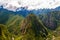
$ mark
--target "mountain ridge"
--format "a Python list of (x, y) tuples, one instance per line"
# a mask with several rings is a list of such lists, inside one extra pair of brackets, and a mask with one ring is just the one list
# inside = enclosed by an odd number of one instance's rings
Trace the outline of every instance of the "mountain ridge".
[(16, 9), (16, 11), (8, 10), (9, 9), (4, 9), (3, 6), (0, 6), (0, 13), (1, 11), (5, 12), (10, 13), (10, 12), (16, 14), (23, 15), (24, 17), (31, 13), (33, 13), (37, 15), (44, 13), (48, 13), (54, 11), (60, 11), (60, 6), (59, 6), (54, 9), (44, 9), (32, 10), (28, 10), (27, 8), (23, 7)]

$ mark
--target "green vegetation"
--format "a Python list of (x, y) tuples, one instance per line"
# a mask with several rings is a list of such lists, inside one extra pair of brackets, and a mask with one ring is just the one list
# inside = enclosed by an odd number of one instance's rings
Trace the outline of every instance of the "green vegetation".
[[(10, 36), (10, 35), (5, 25), (1, 24), (0, 25), (0, 40), (9, 40)], [(8, 34), (9, 34), (9, 35), (8, 36)]]
[[(3, 14), (4, 16), (5, 17), (2, 17), (2, 13), (1, 13), (0, 17), (1, 15), (2, 18), (0, 18), (1, 19), (0, 22), (0, 40), (60, 40), (60, 12), (52, 12), (49, 14), (42, 14), (38, 16), (34, 15), (35, 14), (30, 14), (26, 17), (24, 17), (20, 15), (10, 14), (6, 14), (8, 15)], [(52, 27), (53, 30), (51, 30)], [(7, 18), (9, 19), (4, 19)], [(3, 20), (3, 24), (2, 22)]]
[(7, 22), (6, 21), (6, 25), (8, 29), (8, 30), (10, 33), (18, 35), (20, 32), (20, 26), (21, 22), (24, 18), (24, 17), (17, 15), (11, 15)]
[[(28, 40), (30, 39), (31, 40), (43, 40), (47, 37), (48, 33), (47, 28), (45, 28), (45, 27), (42, 23), (38, 18), (39, 17), (37, 17), (33, 14), (29, 14), (31, 15), (28, 15), (22, 22), (20, 30), (21, 28), (21, 34), (22, 34), (24, 38), (21, 39), (25, 40), (23, 39)], [(24, 25), (23, 26), (23, 24), (24, 24)]]

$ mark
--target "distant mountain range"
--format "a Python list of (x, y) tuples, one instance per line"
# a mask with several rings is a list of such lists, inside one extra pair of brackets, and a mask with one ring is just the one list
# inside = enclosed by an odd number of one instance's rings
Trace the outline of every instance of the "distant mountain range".
[[(6, 20), (10, 20), (10, 16), (12, 18), (14, 16), (18, 15), (20, 19), (22, 16), (24, 18), (30, 14), (31, 13), (32, 13), (40, 18), (40, 20), (42, 20), (44, 24), (45, 25), (49, 28), (51, 29), (55, 29), (57, 25), (58, 22), (60, 22), (59, 19), (60, 21), (60, 7), (58, 7), (54, 9), (44, 9), (32, 10), (28, 10), (24, 7), (22, 7), (15, 10), (17, 11), (13, 11), (9, 10), (3, 8), (3, 6), (0, 6), (0, 24), (4, 24), (8, 21)], [(40, 16), (40, 14), (41, 14), (41, 15)], [(52, 26), (52, 24), (53, 24), (53, 25)]]
[(9, 9), (4, 9), (3, 6), (0, 6), (0, 12), (2, 12), (2, 11), (7, 13), (11, 13), (16, 14), (23, 15), (24, 17), (31, 13), (33, 13), (37, 15), (40, 14), (44, 13), (48, 13), (52, 11), (60, 11), (60, 6), (55, 8), (56, 9), (43, 9), (33, 10), (29, 10), (26, 8), (25, 7), (17, 8), (16, 11), (8, 10)]

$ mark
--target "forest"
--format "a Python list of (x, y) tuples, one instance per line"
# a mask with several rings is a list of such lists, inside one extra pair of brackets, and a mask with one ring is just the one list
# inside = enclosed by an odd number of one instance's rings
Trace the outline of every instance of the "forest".
[[(10, 12), (6, 10), (6, 11), (2, 11), (0, 10), (0, 40), (60, 40), (60, 11), (52, 11), (48, 13), (41, 13), (42, 14), (37, 15), (33, 13), (30, 13), (26, 17), (21, 15), (19, 15), (19, 13), (18, 14), (15, 14), (14, 12)], [(6, 11), (7, 11), (7, 12)]]

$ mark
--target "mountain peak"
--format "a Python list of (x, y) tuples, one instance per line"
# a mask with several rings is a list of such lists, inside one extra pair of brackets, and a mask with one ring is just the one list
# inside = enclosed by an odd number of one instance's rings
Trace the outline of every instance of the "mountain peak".
[[(44, 27), (42, 23), (38, 20), (37, 16), (33, 15), (35, 14), (30, 14), (30, 15), (26, 17), (27, 18), (23, 20), (21, 24), (21, 30), (22, 34), (32, 33), (28, 31), (32, 30), (32, 31), (35, 35), (36, 36), (40, 35), (41, 32), (45, 33), (47, 35), (42, 34), (45, 36), (48, 35), (47, 29)], [(24, 25), (23, 26), (23, 24), (24, 24)]]

